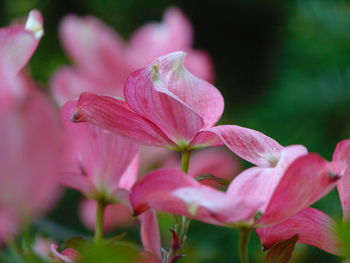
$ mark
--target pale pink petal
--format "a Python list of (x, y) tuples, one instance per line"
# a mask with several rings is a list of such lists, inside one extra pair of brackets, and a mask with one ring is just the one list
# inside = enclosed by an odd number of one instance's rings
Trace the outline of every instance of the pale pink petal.
[(189, 21), (178, 8), (169, 8), (164, 15), (163, 22), (159, 23), (153, 22), (144, 25), (133, 34), (129, 42), (129, 47), (127, 51), (128, 56), (132, 64), (134, 69), (143, 67), (150, 63), (156, 58), (171, 52), (182, 50), (190, 50), (192, 43), (192, 29)]
[(115, 98), (104, 96), (99, 96), (89, 93), (84, 93), (80, 95), (77, 110), (73, 117), (73, 121), (78, 122), (89, 122), (105, 129), (136, 141), (142, 144), (154, 146), (170, 146), (175, 145), (157, 126), (143, 118), (131, 110), (125, 102)]
[(309, 154), (300, 157), (289, 166), (285, 174), (276, 188), (262, 217), (257, 223), (259, 225), (266, 225), (275, 224), (284, 221), (298, 212), (314, 203), (330, 191), (335, 185), (340, 176), (335, 176), (328, 168), (328, 163), (321, 157), (315, 154)]
[(37, 234), (35, 237), (33, 249), (34, 252), (43, 258), (48, 258), (49, 254), (50, 254), (51, 246), (54, 242), (54, 240), (50, 238), (44, 237), (40, 235)]
[(336, 162), (341, 165), (342, 168), (340, 172), (343, 177), (338, 181), (337, 186), (342, 207), (343, 211), (343, 216), (344, 220), (345, 220), (350, 218), (350, 140), (344, 140), (338, 143), (333, 155), (333, 162)]
[(283, 147), (271, 138), (257, 131), (250, 129), (234, 125), (223, 125), (214, 127), (201, 131), (194, 139), (191, 143), (192, 147), (203, 145), (221, 145), (225, 144), (229, 149), (242, 158), (258, 166), (267, 167), (275, 166), (280, 158), (280, 152), (282, 151)]
[(127, 74), (131, 71), (124, 62), (124, 44), (120, 37), (112, 29), (96, 18), (92, 17), (81, 17), (70, 15), (65, 17), (60, 27), (60, 33), (63, 44), (65, 48), (74, 61), (81, 70), (89, 75), (95, 76), (109, 83), (115, 83), (115, 88), (122, 89), (122, 83), (126, 81)]
[(288, 239), (296, 234), (299, 236), (298, 242), (314, 246), (333, 254), (340, 255), (340, 245), (337, 240), (335, 229), (335, 222), (326, 214), (314, 208), (305, 208), (287, 220), (279, 224), (270, 227), (260, 228), (256, 230), (265, 249), (271, 248), (276, 243)]
[[(117, 229), (126, 227), (131, 226), (134, 222), (132, 219), (132, 215), (130, 209), (123, 205), (119, 204), (110, 204), (106, 206), (103, 225), (104, 231), (109, 232)], [(83, 199), (80, 204), (79, 213), (81, 219), (84, 224), (89, 230), (94, 231), (95, 227), (96, 219), (96, 209), (97, 205), (95, 200), (87, 199)]]
[(286, 170), (292, 162), (301, 156), (307, 154), (307, 151), (305, 147), (300, 145), (295, 145), (286, 147), (282, 150), (280, 154), (280, 158), (276, 166), (272, 168), (270, 167), (262, 168), (264, 167), (253, 167), (244, 171), (234, 179), (234, 180), (230, 185), (228, 190), (228, 194), (233, 198), (236, 196), (244, 196), (251, 199), (260, 200), (264, 205), (260, 209), (261, 212), (264, 212), (268, 204), (270, 199), (274, 192), (284, 175)]
[(221, 116), (224, 104), (222, 96), (218, 90), (210, 84), (194, 76), (183, 66), (183, 62), (185, 54), (182, 52), (174, 52), (157, 59), (149, 66), (132, 73), (129, 77), (125, 87), (125, 97), (128, 104), (134, 111), (158, 125), (164, 132), (180, 143), (183, 141), (188, 142), (201, 128), (210, 127), (216, 123)]
[(215, 73), (213, 63), (210, 57), (206, 52), (202, 51), (194, 50), (190, 50), (192, 51), (189, 51), (185, 61), (185, 65), (191, 73), (200, 78), (211, 83), (213, 83), (215, 79)]
[(252, 198), (239, 197), (231, 198), (225, 193), (204, 185), (200, 185), (195, 187), (187, 187), (176, 189), (172, 194), (182, 200), (188, 207), (187, 215), (201, 221), (216, 224), (226, 224), (232, 226), (236, 223), (247, 222), (251, 222), (263, 203)]
[(0, 71), (6, 72), (6, 74), (16, 75), (25, 65), (31, 57), (36, 48), (43, 33), (43, 20), (41, 14), (36, 10), (32, 10), (29, 15), (25, 25), (23, 26), (13, 26), (2, 28), (0, 30)]
[(126, 169), (124, 173), (121, 176), (118, 185), (121, 188), (128, 190), (132, 189), (131, 188), (137, 180), (138, 178), (139, 167), (140, 159), (139, 154), (137, 154)]
[(141, 238), (144, 249), (144, 250), (149, 252), (157, 256), (157, 258), (161, 260), (161, 243), (157, 217), (156, 213), (152, 208), (139, 216), (138, 217), (141, 223)]
[(152, 207), (159, 210), (176, 214), (184, 215), (205, 222), (218, 225), (236, 223), (243, 221), (250, 221), (257, 211), (261, 204), (252, 200), (245, 201), (241, 198), (231, 199), (224, 193), (207, 186), (202, 185), (189, 176), (176, 169), (165, 169), (152, 172), (142, 178), (133, 188), (130, 197), (130, 199), (136, 213), (139, 214)]

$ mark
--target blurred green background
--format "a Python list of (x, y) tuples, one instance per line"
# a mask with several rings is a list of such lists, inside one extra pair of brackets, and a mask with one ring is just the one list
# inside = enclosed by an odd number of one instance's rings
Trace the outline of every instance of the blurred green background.
[[(243, 0), (204, 0), (200, 1), (188, 0), (73, 0), (69, 1), (55, 0), (0, 0), (0, 25), (7, 25), (13, 18), (26, 15), (30, 9), (36, 8), (42, 11), (45, 18), (46, 34), (30, 64), (34, 77), (43, 87), (47, 86), (50, 75), (61, 65), (69, 62), (60, 45), (57, 35), (59, 21), (67, 14), (71, 13), (95, 15), (112, 26), (126, 39), (137, 27), (151, 20), (160, 20), (163, 12), (169, 6), (179, 6), (192, 22), (195, 30), (195, 47), (207, 50), (214, 60), (216, 75), (216, 85), (224, 95), (226, 104), (225, 113), (222, 123), (236, 124), (259, 130), (272, 137), (284, 145), (295, 144), (305, 144), (311, 152), (317, 152), (329, 160), (337, 142), (350, 136), (350, 2), (338, 0), (278, 1)], [(237, 243), (238, 232), (232, 230), (195, 222), (191, 225), (186, 252), (189, 256), (180, 262), (222, 262), (238, 262)], [(49, 217), (52, 221), (81, 233), (88, 234), (87, 230), (80, 225), (76, 212), (76, 205), (81, 195), (73, 191), (67, 191), (63, 200)], [(341, 262), (340, 259), (315, 248), (307, 246), (298, 246), (293, 262)], [(318, 202), (315, 206), (330, 214), (334, 218), (339, 221), (342, 215), (337, 194), (334, 190), (330, 195)], [(250, 241), (250, 253), (254, 262), (261, 262), (262, 251), (255, 235)], [(128, 240), (138, 240), (138, 233), (136, 229), (128, 229)], [(162, 222), (164, 230), (171, 224), (165, 215)]]

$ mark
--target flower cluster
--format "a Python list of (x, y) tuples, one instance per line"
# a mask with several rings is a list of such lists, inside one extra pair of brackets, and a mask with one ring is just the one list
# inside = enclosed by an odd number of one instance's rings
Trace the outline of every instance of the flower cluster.
[[(309, 244), (336, 255), (342, 255), (342, 248), (336, 236), (334, 221), (326, 214), (310, 206), (337, 187), (345, 219), (350, 217), (350, 140), (340, 141), (330, 162), (301, 145), (284, 146), (258, 131), (235, 125), (216, 125), (224, 110), (224, 100), (218, 89), (213, 86), (214, 72), (210, 58), (206, 53), (192, 48), (192, 26), (178, 8), (171, 8), (165, 13), (163, 22), (147, 24), (136, 31), (127, 44), (110, 28), (96, 18), (69, 16), (64, 19), (60, 28), (62, 43), (75, 65), (62, 67), (53, 76), (50, 83), (52, 96), (60, 110), (39, 90), (26, 72), (25, 67), (43, 35), (43, 19), (37, 10), (32, 11), (24, 25), (11, 26), (0, 29), (0, 131), (2, 144), (0, 148), (0, 242), (10, 245), (14, 243), (22, 230), (52, 207), (59, 197), (61, 184), (79, 191), (84, 195), (80, 209), (82, 222), (95, 233), (93, 240), (85, 239), (78, 242), (66, 242), (63, 250), (53, 241), (38, 241), (23, 250), (24, 257), (30, 251), (51, 262), (89, 262), (89, 252), (111, 246), (116, 251), (132, 250), (134, 257), (124, 262), (154, 262), (172, 263), (184, 256), (180, 252), (186, 241), (189, 224), (192, 219), (215, 225), (239, 229), (242, 235), (241, 261), (248, 262), (244, 243), (250, 230), (256, 231), (264, 248), (268, 250), (295, 236), (294, 242)], [(140, 223), (140, 233), (143, 249), (124, 248), (123, 244), (105, 239), (103, 232), (135, 223), (135, 216)], [(162, 211), (175, 215), (175, 224), (169, 249), (162, 249), (156, 211)], [(253, 165), (241, 172), (235, 155)], [(229, 151), (224, 150), (216, 146), (225, 146)]]

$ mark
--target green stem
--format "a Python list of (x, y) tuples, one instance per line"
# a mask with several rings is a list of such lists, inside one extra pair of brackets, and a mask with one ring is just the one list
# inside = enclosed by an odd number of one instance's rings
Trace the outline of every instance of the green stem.
[(103, 238), (103, 228), (104, 214), (106, 206), (106, 203), (103, 201), (97, 201), (96, 220), (95, 228), (94, 243), (96, 243), (100, 242)]
[(242, 263), (249, 263), (248, 250), (248, 245), (249, 239), (250, 229), (246, 228), (241, 228), (240, 233), (239, 249), (240, 261)]
[(189, 167), (189, 163), (191, 155), (191, 151), (185, 150), (181, 153), (181, 170), (186, 173), (188, 172)]
[[(186, 234), (189, 227), (190, 221), (187, 217), (178, 215), (174, 215), (175, 223), (175, 230), (178, 236), (181, 248), (186, 239)], [(181, 152), (181, 170), (186, 173), (188, 173), (189, 168), (189, 164), (191, 155), (191, 151), (185, 150)], [(167, 263), (171, 262), (173, 258), (177, 253), (177, 251), (174, 251), (172, 247), (171, 247), (166, 257), (164, 262)]]

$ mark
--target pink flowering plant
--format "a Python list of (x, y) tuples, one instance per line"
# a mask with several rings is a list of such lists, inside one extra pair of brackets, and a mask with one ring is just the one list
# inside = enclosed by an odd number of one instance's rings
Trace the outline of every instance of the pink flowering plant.
[[(178, 8), (173, 7), (165, 11), (162, 22), (146, 24), (137, 30), (127, 42), (111, 28), (95, 17), (70, 15), (64, 18), (60, 25), (59, 34), (64, 49), (72, 60), (72, 65), (60, 67), (51, 77), (49, 95), (40, 91), (26, 67), (44, 34), (44, 23), (41, 12), (32, 10), (24, 23), (0, 28), (0, 132), (1, 136), (0, 159), (0, 262), (101, 263), (105, 262), (164, 263), (185, 262), (186, 241), (191, 239), (189, 232), (192, 220), (218, 226), (229, 232), (234, 229), (240, 233), (239, 250), (232, 248), (239, 255), (241, 263), (247, 263), (253, 257), (248, 254), (249, 234), (256, 232), (264, 251), (264, 263), (286, 263), (291, 259), (297, 242), (310, 245), (339, 257), (349, 258), (344, 231), (350, 216), (350, 139), (338, 142), (331, 161), (299, 144), (283, 146), (272, 138), (256, 130), (232, 124), (217, 125), (224, 111), (224, 97), (214, 85), (214, 68), (208, 53), (193, 48), (193, 30), (190, 22)], [(77, 211), (81, 222), (93, 235), (77, 234), (42, 218), (52, 209), (62, 195), (64, 187), (80, 192), (81, 199)], [(335, 218), (311, 206), (334, 189), (338, 190), (344, 221), (338, 224)], [(130, 241), (127, 234), (118, 231), (131, 226), (137, 230), (140, 242)], [(157, 221), (164, 216), (171, 219), (172, 225), (166, 232)], [(50, 222), (55, 231), (46, 231), (43, 222)], [(239, 158), (250, 164), (244, 170)], [(69, 231), (68, 237), (56, 234)]]

